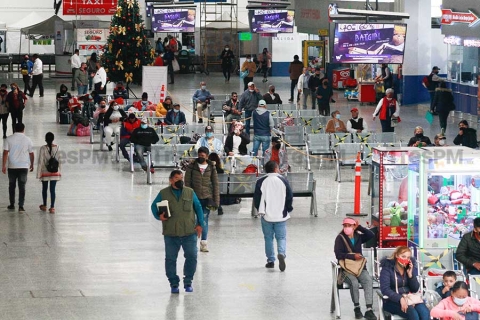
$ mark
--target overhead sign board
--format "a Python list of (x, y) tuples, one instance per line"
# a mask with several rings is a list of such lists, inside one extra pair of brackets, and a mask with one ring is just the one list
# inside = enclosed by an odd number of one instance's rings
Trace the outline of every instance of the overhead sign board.
[(455, 12), (450, 9), (442, 9), (442, 13), (441, 24), (444, 25), (451, 25), (457, 23), (463, 23), (468, 24), (469, 27), (471, 27), (478, 23), (480, 21), (479, 17), (470, 10), (467, 11), (469, 12)]
[(117, 4), (117, 0), (63, 0), (63, 15), (112, 15), (116, 13)]

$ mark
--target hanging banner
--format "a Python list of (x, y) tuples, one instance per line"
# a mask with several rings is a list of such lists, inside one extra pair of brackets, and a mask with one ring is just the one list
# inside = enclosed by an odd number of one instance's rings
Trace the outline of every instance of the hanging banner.
[(109, 29), (100, 29), (96, 28), (98, 29), (77, 29), (77, 42), (87, 42), (100, 43), (102, 44), (106, 42), (109, 34)]
[(116, 13), (117, 4), (117, 0), (63, 0), (63, 15), (112, 15)]

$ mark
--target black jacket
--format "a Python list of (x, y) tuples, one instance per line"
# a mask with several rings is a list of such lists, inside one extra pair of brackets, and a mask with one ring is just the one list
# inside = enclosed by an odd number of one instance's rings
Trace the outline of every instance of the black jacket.
[[(103, 121), (105, 127), (109, 125), (111, 122), (110, 117), (112, 114), (114, 110), (111, 108), (110, 108), (105, 112), (104, 116)], [(123, 109), (119, 108), (118, 110), (122, 116), (121, 120), (120, 118), (120, 123), (127, 119), (127, 115)]]
[[(241, 139), (241, 142), (238, 148), (240, 156), (241, 155), (247, 155), (248, 153), (247, 148), (247, 144), (251, 143), (250, 142), (250, 137), (244, 132), (243, 131), (240, 135)], [(224, 148), (224, 149), (228, 156), (228, 153), (233, 151), (233, 132), (226, 137)]]
[(472, 269), (475, 262), (480, 262), (480, 243), (475, 237), (472, 231), (468, 233), (464, 234), (457, 248), (456, 253), (456, 257), (458, 261), (465, 265), (467, 269)]
[(463, 135), (457, 135), (454, 140), (453, 143), (456, 145), (460, 145), (472, 148), (476, 148), (478, 147), (477, 136), (476, 130), (472, 128), (467, 128), (463, 130)]
[(408, 145), (410, 147), (412, 146), (418, 141), (425, 143), (428, 146), (432, 145), (431, 141), (427, 136), (423, 136), (420, 138), (418, 138), (414, 136), (409, 140)]
[(130, 137), (130, 141), (135, 144), (137, 144), (149, 147), (153, 144), (155, 144), (159, 141), (159, 137), (155, 130), (151, 127), (147, 127), (146, 130), (140, 127), (135, 129), (132, 133)]
[(440, 113), (445, 112), (449, 112), (455, 109), (454, 100), (453, 94), (451, 89), (443, 88), (439, 88), (435, 89), (435, 94), (433, 103), (433, 107), (435, 111)]
[(316, 76), (315, 74), (311, 76), (308, 82), (308, 86), (312, 91), (316, 91), (317, 88), (320, 87), (321, 83), (321, 79), (319, 74), (319, 76)]
[(222, 66), (225, 67), (231, 67), (233, 63), (234, 58), (235, 58), (232, 50), (230, 50), (226, 51), (225, 48), (220, 55), (220, 59), (222, 60)]
[(335, 255), (338, 261), (339, 260), (349, 259), (353, 260), (355, 259), (354, 254), (357, 253), (362, 254), (362, 244), (372, 239), (375, 235), (371, 230), (359, 225), (354, 232), (354, 238), (355, 240), (353, 245), (351, 246), (352, 254), (350, 254), (348, 248), (345, 244), (341, 237), (346, 237), (347, 241), (351, 244), (350, 240), (346, 234), (342, 230), (337, 236), (335, 240), (334, 249)]
[(277, 93), (274, 93), (274, 99), (272, 99), (271, 95), (269, 92), (265, 94), (264, 93), (263, 98), (267, 104), (281, 104), (283, 103), (280, 97)]

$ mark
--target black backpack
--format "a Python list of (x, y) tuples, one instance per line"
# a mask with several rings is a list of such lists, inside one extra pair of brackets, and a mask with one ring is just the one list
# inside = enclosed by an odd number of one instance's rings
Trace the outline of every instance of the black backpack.
[(46, 166), (47, 171), (53, 173), (57, 173), (59, 168), (59, 162), (55, 157), (58, 150), (58, 147), (57, 150), (53, 156), (52, 156), (51, 152), (52, 150), (50, 148), (50, 158), (47, 163)]

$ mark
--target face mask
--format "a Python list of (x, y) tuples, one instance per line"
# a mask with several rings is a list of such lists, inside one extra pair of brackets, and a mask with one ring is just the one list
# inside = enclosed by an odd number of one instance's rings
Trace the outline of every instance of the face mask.
[(201, 86), (201, 90), (206, 90), (206, 86)]
[(387, 97), (388, 102), (389, 101), (393, 99), (390, 97), (391, 98)]
[(179, 113), (180, 110), (174, 109), (173, 112), (175, 113)]
[(199, 158), (201, 157), (197, 158), (197, 162), (200, 164), (202, 164), (207, 160), (204, 158)]
[(103, 104), (102, 105), (101, 103), (100, 108), (105, 108), (107, 106)]
[(405, 259), (398, 257), (397, 260), (399, 264), (403, 267), (407, 267), (405, 266), (409, 265), (410, 261), (410, 259)]
[(228, 51), (229, 49), (230, 48), (225, 48), (225, 51)]
[(141, 128), (144, 129), (145, 129), (149, 126), (146, 124), (141, 124)]
[(251, 62), (251, 60), (250, 59), (246, 59), (247, 62)]
[(340, 113), (339, 115), (338, 113), (335, 117), (337, 118), (335, 119), (340, 119), (341, 117)]
[(16, 88), (17, 87), (11, 86), (11, 90), (14, 91)]
[(281, 144), (277, 143), (279, 144), (275, 144), (274, 147), (275, 149), (279, 150), (281, 148)]
[(248, 91), (253, 93), (255, 91), (252, 89), (248, 89), (250, 90)]
[(147, 105), (148, 101), (143, 101), (142, 99), (142, 105)]
[(354, 228), (352, 227), (344, 227), (343, 230), (344, 233), (348, 236), (352, 235), (354, 231)]
[(453, 297), (453, 299), (456, 305), (457, 304), (458, 306), (462, 306), (466, 303), (467, 299), (468, 298), (463, 298), (463, 299), (455, 297)]
[(423, 137), (423, 133), (418, 133), (414, 135), (416, 136), (414, 137), (418, 138), (422, 138)]
[(212, 132), (208, 132), (204, 135), (208, 138), (209, 138), (213, 137), (213, 133)]
[(236, 129), (234, 131), (235, 136), (236, 135), (240, 135), (240, 130)]
[(233, 102), (237, 101), (237, 98), (232, 98), (232, 101), (235, 101)]
[(183, 189), (184, 184), (183, 180), (179, 180), (174, 183), (175, 188), (179, 189)]
[(323, 84), (324, 86), (328, 86), (328, 82), (324, 82)]
[(445, 141), (446, 140), (442, 139), (440, 140), (439, 141), (439, 145), (441, 146), (445, 145)]
[(120, 106), (116, 105), (112, 107), (114, 108), (113, 109), (116, 111), (120, 108), (118, 107)]
[(271, 92), (274, 93), (275, 93), (275, 89), (272, 89)]
[(310, 71), (307, 70), (305, 73), (306, 75), (310, 75)]

